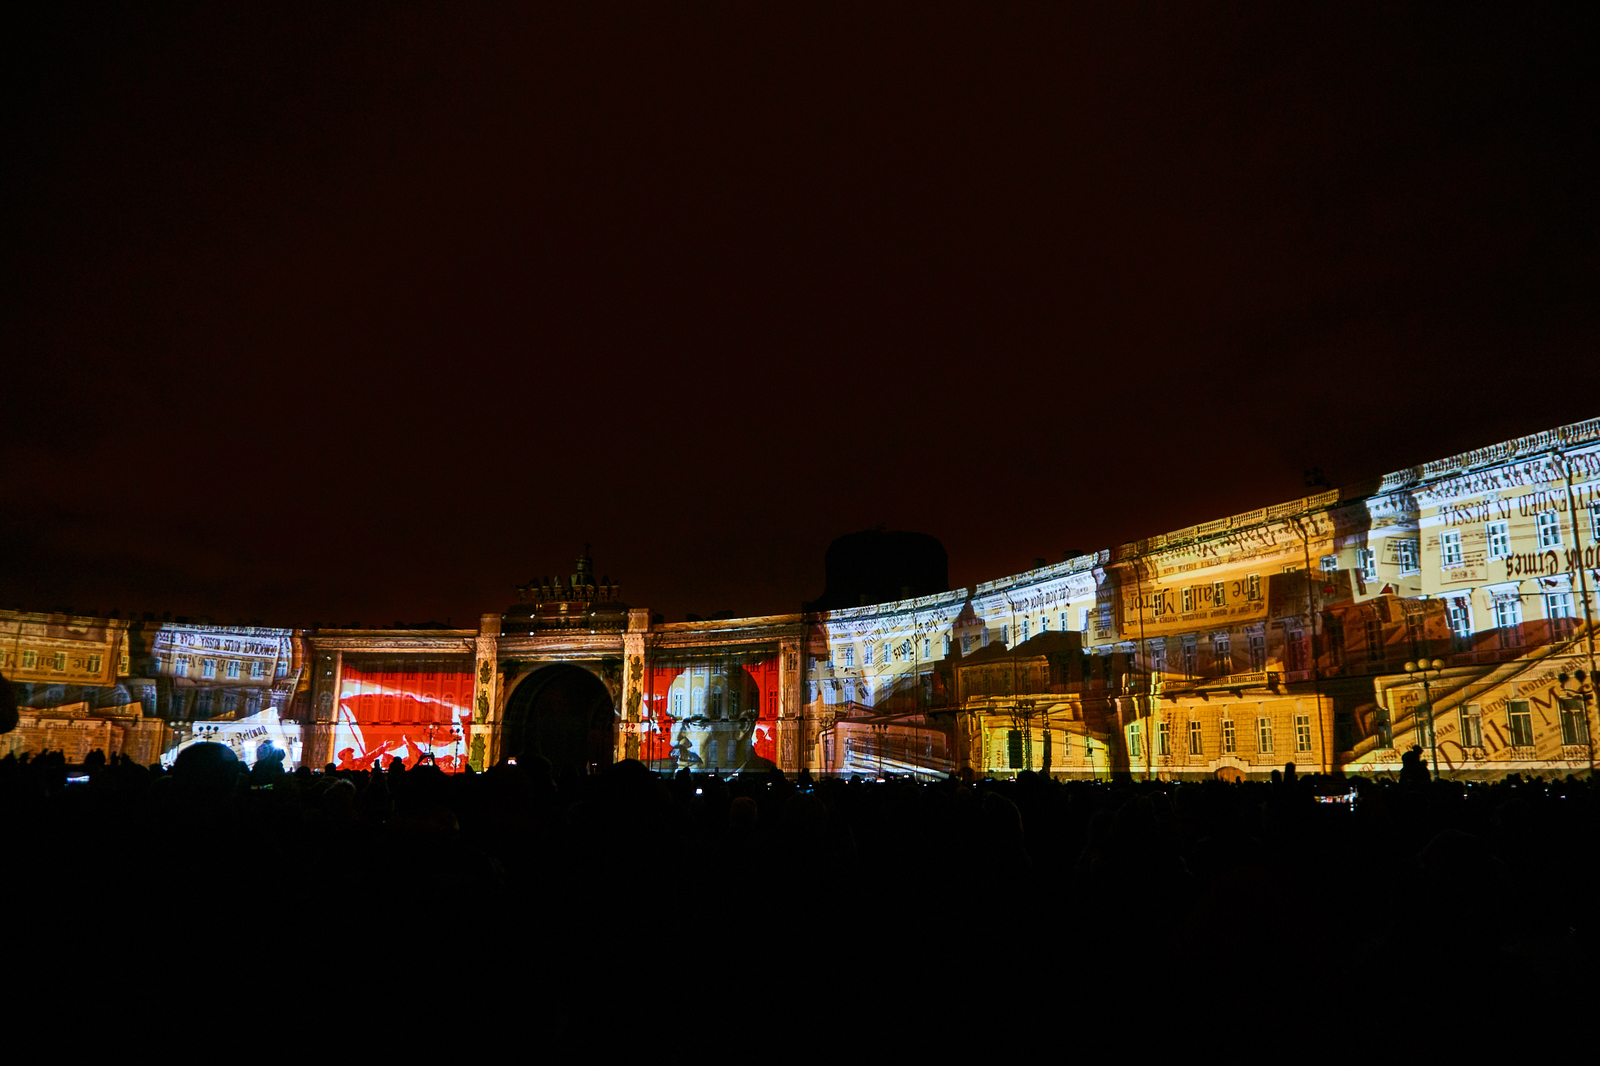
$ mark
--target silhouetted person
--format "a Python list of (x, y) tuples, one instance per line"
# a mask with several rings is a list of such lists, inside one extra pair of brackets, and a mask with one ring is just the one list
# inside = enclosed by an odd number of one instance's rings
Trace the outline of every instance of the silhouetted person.
[(1403, 787), (1427, 787), (1431, 780), (1431, 775), (1423, 758), (1423, 749), (1417, 744), (1402, 755), (1402, 769), (1400, 775), (1400, 782)]

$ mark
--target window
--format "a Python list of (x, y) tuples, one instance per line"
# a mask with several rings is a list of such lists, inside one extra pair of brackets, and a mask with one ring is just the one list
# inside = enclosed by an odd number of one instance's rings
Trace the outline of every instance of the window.
[(1273, 753), (1273, 733), (1272, 722), (1269, 717), (1262, 716), (1257, 718), (1258, 730), (1258, 751), (1262, 753)]
[(1203, 755), (1202, 723), (1197, 720), (1190, 720), (1188, 728), (1189, 744), (1189, 755), (1194, 756)]
[(1338, 559), (1336, 555), (1323, 555), (1320, 560), (1320, 567), (1323, 572), (1328, 573), (1332, 573), (1338, 570)]
[(1252, 632), (1247, 637), (1250, 662), (1250, 671), (1259, 672), (1265, 669), (1266, 658), (1265, 649), (1265, 638), (1262, 632)]
[(1440, 540), (1441, 566), (1446, 567), (1458, 567), (1462, 565), (1462, 558), (1461, 535), (1459, 530), (1449, 530), (1441, 533)]
[(1228, 633), (1217, 633), (1212, 635), (1212, 646), (1215, 669), (1219, 675), (1232, 674), (1231, 645), (1231, 639)]
[(1588, 741), (1588, 734), (1585, 705), (1585, 701), (1580, 697), (1561, 697), (1559, 701), (1560, 711), (1560, 722), (1563, 745), (1586, 745)]
[(931, 658), (931, 638), (924, 638), (922, 650), (922, 658), (927, 659)]
[(130, 672), (130, 657), (126, 652), (121, 655), (119, 663), (119, 676), (127, 676)]
[(1356, 552), (1357, 567), (1360, 571), (1364, 581), (1375, 581), (1377, 577), (1376, 556), (1375, 551), (1370, 548), (1359, 548)]
[(1170, 736), (1170, 723), (1162, 719), (1157, 725), (1158, 756), (1167, 756), (1171, 755)]
[(31, 669), (35, 668), (37, 663), (37, 652), (33, 649), (25, 649), (22, 653), (22, 665), (24, 668)]
[[(1069, 615), (1067, 611), (1061, 611), (1059, 614), (1059, 630), (1066, 633), (1069, 629)], [(1081, 609), (1080, 618), (1082, 623), (1080, 627), (1080, 631), (1087, 629), (1087, 612)]]
[(1197, 646), (1196, 639), (1191, 637), (1183, 639), (1182, 646), (1182, 657), (1183, 677), (1188, 678), (1194, 678), (1197, 674)]
[(183, 677), (187, 676), (190, 663), (188, 657), (184, 656), (180, 656), (174, 658), (174, 672), (175, 676)]
[(1520, 625), (1522, 621), (1522, 610), (1520, 598), (1515, 595), (1497, 597), (1494, 603), (1495, 617), (1501, 648), (1513, 648), (1521, 645)]
[(87, 657), (86, 667), (88, 671), (92, 673), (97, 673), (101, 670), (102, 662), (102, 655), (91, 655)]
[(1531, 706), (1528, 700), (1510, 700), (1507, 704), (1508, 721), (1511, 745), (1515, 747), (1532, 747), (1534, 743), (1531, 716)]
[(1009, 625), (1002, 625), (1000, 637), (1000, 641), (1002, 645), (1006, 645), (1010, 643), (1009, 632)]
[(843, 650), (844, 665), (847, 667), (854, 667), (855, 650), (853, 646), (846, 646)]
[(1304, 671), (1308, 669), (1307, 662), (1305, 634), (1303, 630), (1296, 629), (1286, 631), (1286, 669), (1293, 672)]
[(1482, 739), (1480, 705), (1473, 703), (1463, 705), (1460, 711), (1461, 743), (1464, 748), (1477, 748), (1482, 746)]
[(1221, 722), (1224, 752), (1233, 754), (1237, 749), (1235, 723), (1229, 718), (1225, 718)]
[(264, 664), (258, 660), (253, 660), (250, 665), (250, 677), (254, 680), (259, 680), (263, 678), (265, 673)]
[(1414, 573), (1420, 571), (1420, 562), (1417, 540), (1403, 539), (1396, 542), (1397, 559), (1402, 573)]
[(1219, 581), (1213, 583), (1213, 607), (1221, 607), (1226, 605), (1225, 582)]
[(1312, 751), (1310, 718), (1309, 714), (1296, 714), (1294, 720), (1297, 752), (1308, 752)]
[(1595, 504), (1591, 506), (1591, 542), (1600, 542), (1600, 504)]
[(226, 664), (226, 677), (229, 679), (238, 679), (241, 675), (241, 663), (237, 660), (228, 660)]
[(1166, 659), (1166, 642), (1162, 637), (1148, 641), (1149, 669), (1152, 674), (1164, 674), (1167, 668)]
[(1142, 746), (1142, 722), (1134, 722), (1128, 727), (1130, 756), (1134, 758), (1142, 757), (1143, 753)]
[(682, 718), (684, 709), (684, 695), (680, 692), (672, 694), (671, 707), (671, 715), (675, 718)]
[(1029, 620), (1023, 619), (1019, 625), (1019, 642), (1026, 642), (1029, 638)]
[(1464, 596), (1447, 599), (1447, 615), (1451, 631), (1454, 635), (1458, 644), (1464, 646), (1473, 635), (1469, 598)]
[(286, 676), (288, 669), (288, 661), (281, 659), (276, 662), (275, 676), (280, 678)]
[(1367, 659), (1371, 662), (1376, 662), (1383, 659), (1383, 645), (1382, 624), (1378, 619), (1370, 617), (1364, 620), (1364, 639)]
[(874, 664), (874, 646), (870, 644), (863, 645), (863, 653), (864, 665), (870, 666)]
[(1489, 554), (1491, 558), (1503, 558), (1511, 555), (1509, 536), (1508, 523), (1503, 521), (1487, 524), (1486, 531), (1489, 548)]
[(52, 669), (58, 671), (64, 671), (66, 668), (66, 654), (63, 652), (56, 652), (52, 658)]
[(1538, 514), (1536, 519), (1538, 536), (1538, 543), (1540, 548), (1558, 547), (1561, 543), (1559, 516), (1553, 510)]
[(1570, 635), (1576, 622), (1571, 593), (1552, 593), (1545, 596), (1546, 617), (1551, 620), (1551, 628), (1553, 635), (1564, 636)]
[[(969, 654), (971, 650), (971, 638), (970, 634), (963, 634), (961, 638), (961, 650), (963, 655)], [(867, 650), (867, 662), (870, 666), (871, 661), (870, 654), (870, 646)]]
[(1406, 638), (1413, 647), (1417, 645), (1424, 639), (1424, 628), (1425, 616), (1424, 609), (1421, 604), (1415, 604), (1410, 601), (1403, 601), (1403, 611), (1406, 630)]
[(951, 657), (951, 635), (945, 634), (942, 639), (942, 653), (945, 658)]
[(1039, 632), (1044, 633), (1049, 631), (1048, 622), (1048, 613), (1041, 613), (1039, 621)]
[(1181, 610), (1185, 613), (1194, 611), (1194, 587), (1186, 586), (1181, 589)]
[(1247, 600), (1252, 601), (1259, 601), (1261, 597), (1260, 578), (1259, 574), (1249, 574), (1246, 580)]
[(204, 658), (202, 661), (202, 678), (215, 678), (216, 674), (216, 659)]

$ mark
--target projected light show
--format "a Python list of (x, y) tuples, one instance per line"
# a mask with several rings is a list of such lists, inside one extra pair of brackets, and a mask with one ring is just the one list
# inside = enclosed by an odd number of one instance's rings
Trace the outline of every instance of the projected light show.
[(385, 768), (395, 759), (409, 769), (425, 759), (450, 773), (460, 768), (471, 749), (473, 673), (471, 661), (466, 659), (408, 660), (345, 662), (341, 672), (338, 716), (331, 744), (337, 769)]

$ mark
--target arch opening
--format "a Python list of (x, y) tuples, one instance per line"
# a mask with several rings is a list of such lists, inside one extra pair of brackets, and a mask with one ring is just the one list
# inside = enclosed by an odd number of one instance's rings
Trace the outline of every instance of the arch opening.
[(513, 691), (508, 701), (501, 731), (500, 754), (504, 757), (542, 756), (550, 761), (557, 780), (583, 775), (611, 763), (615, 744), (616, 716), (613, 699), (603, 683), (590, 671), (566, 663), (539, 668)]

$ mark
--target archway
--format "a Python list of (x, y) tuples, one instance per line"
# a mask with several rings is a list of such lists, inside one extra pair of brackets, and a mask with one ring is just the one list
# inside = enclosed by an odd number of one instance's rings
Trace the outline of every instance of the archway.
[(538, 669), (513, 690), (507, 704), (501, 732), (500, 754), (504, 757), (540, 755), (549, 760), (558, 779), (586, 774), (591, 766), (606, 766), (612, 761), (616, 715), (613, 701), (604, 684), (590, 671), (568, 664), (555, 664)]

